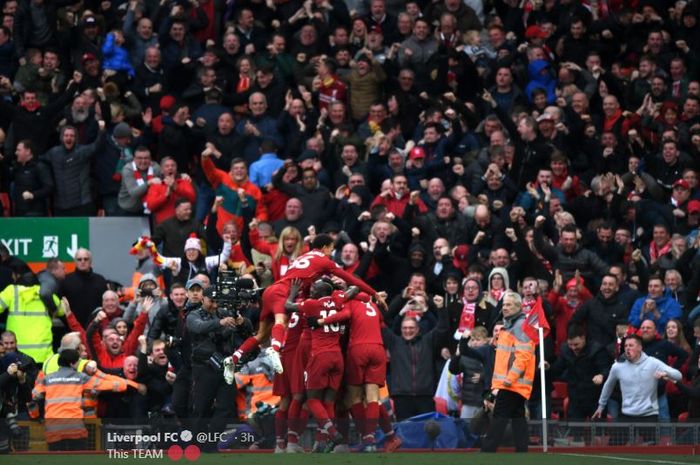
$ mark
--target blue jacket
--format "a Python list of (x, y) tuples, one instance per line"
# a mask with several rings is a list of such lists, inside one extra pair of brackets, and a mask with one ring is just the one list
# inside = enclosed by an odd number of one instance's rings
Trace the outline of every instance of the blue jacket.
[(648, 312), (641, 315), (641, 311), (645, 301), (650, 296), (646, 295), (637, 299), (633, 305), (628, 318), (631, 325), (638, 329), (642, 322), (647, 319), (655, 321), (658, 333), (664, 334), (666, 323), (672, 319), (682, 318), (682, 310), (680, 305), (676, 300), (669, 296), (665, 295), (658, 299), (654, 299), (660, 315), (659, 319), (655, 319), (652, 312)]
[(132, 78), (135, 74), (135, 71), (130, 61), (129, 55), (125, 48), (116, 44), (114, 33), (109, 33), (102, 47), (103, 61), (103, 68), (108, 70), (121, 71), (126, 71)]
[(272, 182), (272, 174), (284, 165), (284, 161), (279, 159), (275, 153), (266, 153), (261, 156), (259, 160), (250, 165), (249, 174), (250, 181), (261, 189)]
[[(277, 121), (266, 114), (259, 117), (249, 116), (244, 118), (239, 121), (236, 127), (236, 132), (244, 138), (244, 144), (242, 154), (246, 162), (249, 166), (260, 157), (259, 149), (263, 139), (267, 138), (273, 140), (278, 147), (284, 147), (284, 140), (277, 127)], [(256, 128), (260, 132), (259, 136), (246, 135), (245, 130), (246, 121), (250, 121)]]
[[(525, 93), (530, 103), (534, 100), (532, 94), (535, 89), (541, 88), (547, 92), (547, 104), (554, 104), (556, 101), (556, 95), (555, 91), (557, 82), (550, 72), (550, 64), (545, 60), (535, 60), (528, 65), (528, 73), (530, 80), (525, 89)], [(546, 73), (542, 72), (546, 69)]]

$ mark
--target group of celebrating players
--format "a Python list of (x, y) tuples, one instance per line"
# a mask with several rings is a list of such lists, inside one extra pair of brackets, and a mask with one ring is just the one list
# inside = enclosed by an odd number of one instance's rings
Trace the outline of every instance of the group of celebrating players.
[(270, 346), (266, 351), (276, 370), (273, 392), (281, 398), (275, 418), (276, 452), (296, 453), (305, 451), (299, 443), (300, 436), (306, 427), (309, 411), (318, 424), (313, 452), (335, 452), (348, 451), (350, 415), (362, 440), (360, 451), (376, 452), (375, 432), (379, 425), (386, 436), (385, 451), (392, 452), (402, 443), (394, 433), (388, 412), (380, 400), (380, 388), (385, 385), (387, 360), (382, 338), (382, 317), (379, 308), (387, 309), (383, 296), (360, 279), (344, 270), (330, 258), (334, 249), (334, 239), (323, 233), (315, 237), (310, 251), (300, 256), (291, 264), (282, 278), (267, 288), (262, 295), (262, 309), (258, 333), (245, 341), (233, 355), (226, 360), (226, 376), (231, 379), (233, 367), (246, 354), (270, 338)]

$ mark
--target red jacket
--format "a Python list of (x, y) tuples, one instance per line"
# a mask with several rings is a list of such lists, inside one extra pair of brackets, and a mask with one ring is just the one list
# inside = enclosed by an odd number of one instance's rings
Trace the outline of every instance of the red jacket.
[(175, 215), (175, 204), (178, 199), (185, 198), (194, 204), (196, 197), (196, 193), (191, 181), (187, 179), (179, 178), (176, 181), (175, 188), (168, 194), (168, 186), (163, 183), (150, 185), (143, 199), (148, 209), (152, 212), (155, 226)]
[[(251, 213), (259, 222), (268, 221), (267, 209), (263, 201), (262, 193), (259, 188), (248, 180), (239, 185), (234, 181), (228, 173), (217, 168), (209, 157), (202, 157), (202, 168), (207, 179), (210, 183), (217, 194), (224, 197), (224, 201), (222, 205), (218, 210), (217, 231), (221, 236), (224, 224), (231, 220), (235, 221), (239, 231), (244, 231), (244, 215), (248, 209), (254, 210)], [(239, 188), (244, 190), (248, 199), (248, 203), (245, 207), (239, 200), (237, 192)]]
[(123, 344), (121, 353), (114, 355), (109, 353), (102, 343), (101, 330), (93, 321), (88, 330), (88, 335), (91, 343), (90, 347), (91, 353), (97, 362), (100, 369), (107, 371), (113, 371), (122, 369), (125, 358), (130, 355), (134, 354), (138, 346), (138, 337), (144, 333), (145, 326), (148, 322), (148, 312), (143, 311), (136, 319), (132, 328)]
[[(402, 218), (406, 207), (409, 204), (410, 196), (408, 192), (399, 199), (396, 196), (392, 190), (392, 194), (388, 199), (379, 194), (371, 204), (371, 208), (377, 205), (384, 205), (388, 211), (394, 214), (398, 218)], [(419, 197), (416, 204), (419, 213), (425, 213), (429, 210)]]
[(582, 287), (579, 296), (578, 304), (574, 307), (567, 301), (566, 297), (559, 294), (552, 290), (547, 295), (547, 299), (552, 307), (555, 320), (555, 331), (556, 335), (555, 342), (555, 354), (559, 356), (561, 346), (567, 342), (568, 325), (574, 313), (588, 300), (593, 297), (586, 287)]
[(290, 197), (279, 189), (273, 188), (266, 192), (263, 196), (263, 202), (268, 212), (269, 222), (273, 222), (283, 218), (286, 204)]

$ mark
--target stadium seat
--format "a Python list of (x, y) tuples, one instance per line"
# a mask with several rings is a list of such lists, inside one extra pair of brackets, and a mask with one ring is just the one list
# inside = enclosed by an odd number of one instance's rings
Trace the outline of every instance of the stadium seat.
[(6, 193), (0, 193), (0, 202), (2, 205), (3, 209), (3, 213), (5, 217), (9, 217), (11, 213), (11, 205), (9, 197), (10, 196)]
[(554, 389), (551, 393), (551, 408), (552, 412), (558, 412), (559, 419), (564, 419), (568, 418), (566, 414), (568, 406), (568, 387), (566, 383), (562, 382), (553, 382)]

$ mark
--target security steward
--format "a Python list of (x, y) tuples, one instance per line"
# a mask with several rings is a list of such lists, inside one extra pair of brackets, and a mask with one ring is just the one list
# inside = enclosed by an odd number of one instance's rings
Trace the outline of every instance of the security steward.
[(504, 434), (509, 419), (512, 419), (512, 429), (516, 452), (527, 452), (529, 435), (525, 411), (526, 404), (531, 394), (535, 372), (535, 344), (522, 329), (527, 317), (522, 312), (522, 299), (516, 292), (508, 291), (503, 298), (502, 311), (504, 318), (504, 327), (499, 333), (496, 350), (496, 357), (491, 389), (495, 400), (493, 419), (482, 445), (482, 452), (496, 452)]
[[(223, 432), (227, 419), (236, 417), (236, 387), (226, 383), (223, 376), (223, 364), (224, 354), (232, 353), (236, 348), (236, 342), (245, 334), (252, 333), (252, 325), (249, 320), (239, 315), (226, 314), (218, 309), (216, 301), (216, 287), (210, 286), (203, 291), (202, 307), (194, 310), (187, 315), (186, 325), (191, 341), (192, 376), (193, 382), (193, 426), (197, 432)], [(205, 450), (215, 450), (216, 443), (204, 445)]]
[(80, 360), (79, 351), (71, 349), (64, 349), (58, 357), (59, 370), (46, 376), (40, 375), (32, 392), (33, 401), (43, 401), (45, 405), (45, 435), (50, 451), (59, 450), (83, 450), (87, 449), (88, 432), (83, 422), (84, 415), (83, 404), (85, 393), (110, 392), (124, 392), (128, 389), (134, 389), (143, 394), (147, 393), (145, 386), (126, 379), (115, 376), (102, 374), (90, 376), (76, 370)]

